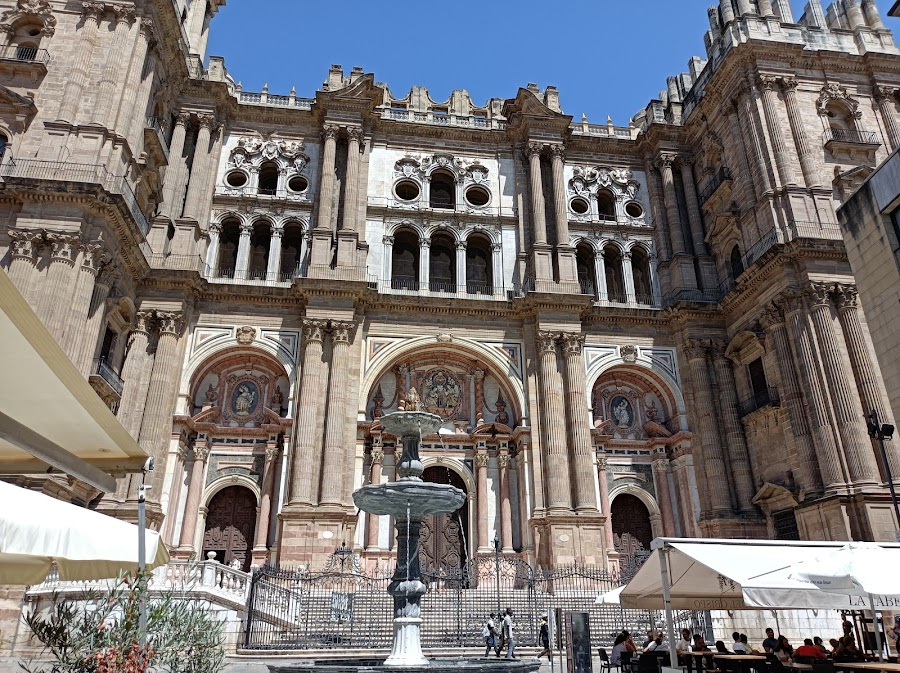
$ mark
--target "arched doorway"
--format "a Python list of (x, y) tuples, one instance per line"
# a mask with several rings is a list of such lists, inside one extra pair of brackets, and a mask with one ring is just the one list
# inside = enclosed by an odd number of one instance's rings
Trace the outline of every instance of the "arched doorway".
[(626, 575), (636, 570), (643, 562), (649, 554), (650, 546), (653, 536), (650, 514), (645, 504), (637, 496), (625, 493), (616, 496), (612, 502), (610, 508), (614, 538), (615, 549), (620, 555), (620, 564), (621, 572)]
[[(419, 554), (422, 571), (428, 575), (445, 577), (450, 580), (460, 577), (467, 560), (467, 545), (470, 535), (468, 524), (468, 498), (461, 509), (453, 513), (427, 517), (422, 523)], [(426, 482), (451, 485), (466, 493), (467, 489), (462, 477), (447, 467), (432, 466), (425, 469), (422, 478)]]
[(218, 492), (209, 503), (203, 542), (203, 560), (207, 559), (208, 551), (216, 552), (215, 560), (227, 565), (236, 559), (241, 565), (242, 570), (249, 571), (251, 562), (251, 553), (254, 541), (257, 502), (254, 493), (242, 486), (230, 486)]

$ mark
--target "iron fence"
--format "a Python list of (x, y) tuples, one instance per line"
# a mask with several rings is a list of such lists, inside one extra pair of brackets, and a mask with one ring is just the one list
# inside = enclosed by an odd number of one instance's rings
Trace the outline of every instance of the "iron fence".
[[(593, 638), (600, 645), (609, 645), (623, 628), (640, 631), (660, 627), (663, 618), (657, 611), (627, 610), (618, 606), (595, 603), (597, 596), (617, 588), (623, 580), (599, 568), (573, 566), (537, 570), (519, 558), (485, 556), (470, 560), (461, 567), (432, 569), (422, 575), (429, 590), (422, 600), (422, 643), (425, 648), (464, 648), (483, 647), (482, 628), (489, 614), (512, 608), (519, 646), (538, 646), (540, 617), (551, 612), (589, 612)], [(392, 600), (387, 591), (394, 568), (362, 570), (357, 562), (346, 565), (329, 564), (322, 572), (264, 567), (254, 572), (250, 585), (244, 647), (250, 650), (388, 649), (392, 642)], [(708, 615), (686, 612), (677, 614), (679, 625), (697, 630), (709, 622)], [(642, 559), (637, 559), (628, 570), (632, 575)]]

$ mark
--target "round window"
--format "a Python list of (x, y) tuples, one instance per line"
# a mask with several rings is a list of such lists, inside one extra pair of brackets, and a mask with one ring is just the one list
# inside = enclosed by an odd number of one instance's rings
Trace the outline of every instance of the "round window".
[(305, 192), (309, 185), (308, 180), (302, 176), (298, 175), (291, 178), (288, 182), (288, 189), (293, 192), (298, 193)]
[(226, 184), (231, 187), (236, 188), (240, 188), (246, 185), (248, 181), (246, 174), (241, 171), (236, 170), (229, 173), (226, 177)]
[(571, 201), (570, 206), (573, 212), (577, 214), (582, 215), (588, 212), (589, 208), (589, 203), (584, 199), (580, 198), (576, 198)]
[(404, 180), (397, 184), (395, 188), (395, 194), (400, 200), (407, 201), (412, 201), (418, 198), (420, 194), (420, 188), (418, 184), (410, 180)]
[(472, 205), (478, 207), (486, 206), (490, 199), (490, 194), (485, 188), (478, 186), (473, 186), (465, 191), (466, 200)]
[(627, 215), (633, 218), (638, 218), (642, 216), (644, 212), (642, 207), (639, 203), (635, 202), (630, 202), (626, 205), (625, 210)]
[(41, 29), (37, 28), (32, 28), (28, 30), (28, 35), (32, 37), (35, 37), (41, 34)]

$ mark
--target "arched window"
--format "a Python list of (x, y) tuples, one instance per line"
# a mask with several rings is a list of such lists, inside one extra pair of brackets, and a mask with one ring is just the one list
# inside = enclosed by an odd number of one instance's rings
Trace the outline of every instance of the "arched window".
[(585, 243), (580, 243), (576, 249), (576, 262), (578, 278), (582, 294), (596, 296), (596, 268), (594, 262), (594, 253), (591, 247)]
[(652, 288), (650, 270), (650, 259), (648, 254), (642, 247), (637, 247), (632, 250), (632, 271), (637, 304), (652, 304)]
[(240, 221), (236, 219), (229, 219), (222, 222), (219, 247), (217, 276), (222, 277), (233, 278), (235, 273), (236, 260), (240, 236)]
[(269, 162), (262, 165), (259, 172), (258, 189), (258, 194), (274, 196), (277, 192), (279, 177), (279, 168), (277, 164), (273, 162)]
[(731, 249), (730, 258), (730, 264), (732, 280), (736, 281), (739, 276), (743, 273), (744, 269), (742, 257), (740, 250), (736, 243)]
[(623, 270), (623, 259), (622, 254), (616, 246), (612, 245), (607, 245), (604, 249), (603, 254), (605, 266), (607, 289), (609, 301), (619, 303), (626, 303), (627, 299), (626, 297)]
[(391, 287), (395, 289), (419, 290), (419, 261), (420, 247), (418, 235), (413, 231), (405, 229), (397, 232), (394, 237), (392, 252), (391, 281)]
[(303, 226), (295, 222), (285, 223), (282, 241), (281, 258), (281, 281), (289, 281), (293, 278), (300, 276), (302, 261)]
[(14, 33), (9, 44), (16, 46), (15, 59), (23, 61), (33, 61), (37, 59), (38, 52), (41, 41), (41, 36), (43, 29), (43, 25), (34, 19), (26, 17), (14, 27)]
[(468, 238), (466, 246), (466, 276), (467, 292), (471, 294), (493, 294), (492, 256), (490, 242), (482, 235), (474, 234)]
[(429, 265), (429, 286), (431, 291), (448, 292), (456, 292), (456, 267), (455, 242), (452, 236), (444, 232), (438, 232), (431, 238)]
[(609, 190), (600, 190), (597, 195), (598, 213), (601, 220), (615, 220), (616, 218), (615, 197)]
[(455, 181), (454, 177), (449, 171), (439, 170), (432, 173), (430, 181), (430, 208), (455, 209)]
[(268, 263), (271, 238), (271, 226), (269, 222), (262, 220), (256, 222), (253, 226), (250, 241), (250, 260), (248, 274), (248, 278), (254, 280), (265, 280), (267, 276)]

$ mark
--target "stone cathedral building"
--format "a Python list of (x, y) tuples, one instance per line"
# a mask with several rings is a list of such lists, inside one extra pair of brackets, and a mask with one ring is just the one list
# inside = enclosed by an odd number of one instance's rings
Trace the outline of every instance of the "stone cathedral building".
[[(427, 522), (421, 552), (425, 566), (452, 569), (482, 553), (517, 555), (535, 565), (624, 566), (657, 535), (811, 539), (892, 539), (895, 527), (880, 458), (867, 434), (863, 413), (874, 408), (889, 421), (884, 390), (836, 218), (836, 208), (900, 142), (900, 55), (872, 0), (811, 0), (798, 16), (786, 0), (724, 0), (710, 9), (705, 58), (697, 58), (624, 127), (571, 117), (555, 87), (510, 87), (485, 103), (460, 90), (437, 102), (424, 87), (396, 93), (362, 69), (333, 66), (313, 97), (245, 92), (220, 58), (205, 56), (210, 23), (226, 0), (0, 0), (0, 142), (0, 264), (80, 370), (156, 462), (149, 499), (151, 520), (181, 559), (213, 556), (226, 563), (319, 563), (344, 543), (370, 564), (390, 558), (391, 521), (355, 511), (350, 494), (363, 483), (393, 479), (397, 453), (378, 420), (415, 391), (425, 408), (445, 419), (440, 435), (423, 438), (427, 480), (456, 484), (469, 498), (460, 512)], [(44, 475), (19, 481), (133, 519), (140, 475), (129, 475), (112, 494)], [(900, 450), (889, 446), (892, 474), (900, 476)]]

